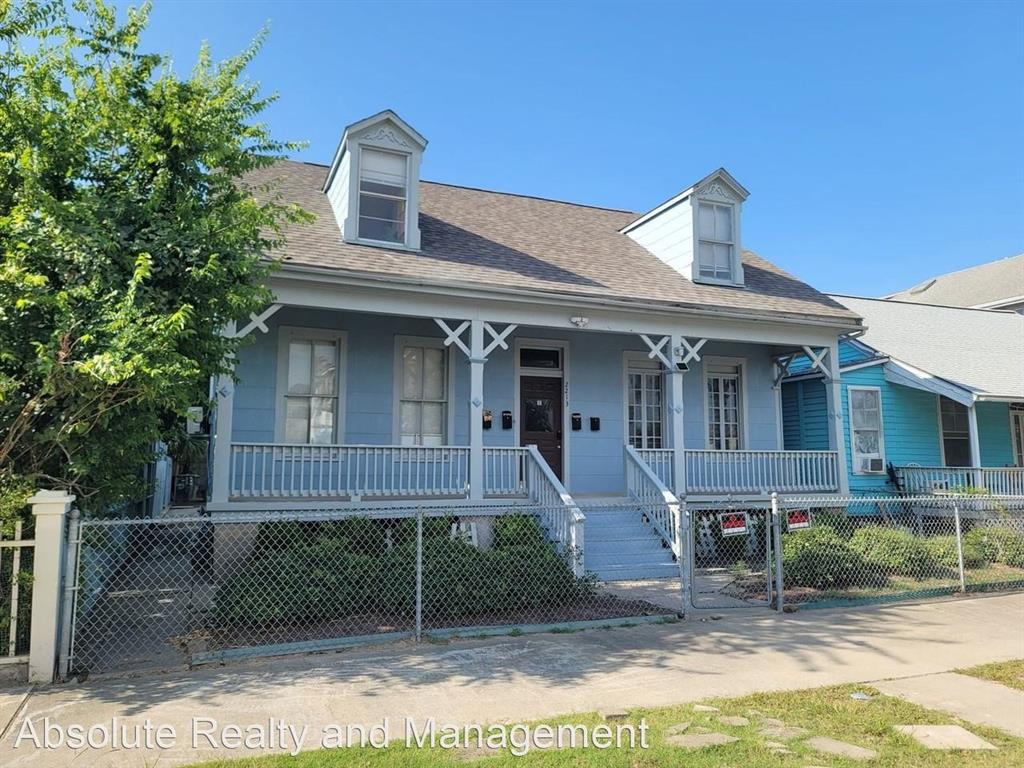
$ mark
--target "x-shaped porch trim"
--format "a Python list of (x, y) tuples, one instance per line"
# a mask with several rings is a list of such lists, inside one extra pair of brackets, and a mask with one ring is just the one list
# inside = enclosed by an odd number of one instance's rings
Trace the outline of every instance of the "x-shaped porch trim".
[(641, 338), (650, 349), (648, 356), (651, 359), (659, 359), (668, 370), (675, 370), (675, 366), (663, 350), (671, 341), (671, 336), (664, 336), (656, 344), (647, 334), (639, 334)]
[(499, 333), (486, 320), (483, 324), (484, 329), (492, 337), (492, 341), (484, 348), (483, 357), (485, 358), (496, 348), (500, 346), (503, 349), (508, 350), (508, 344), (505, 339), (518, 327), (516, 324), (509, 324)]
[(708, 339), (704, 338), (698, 340), (692, 344), (684, 337), (680, 337), (681, 353), (681, 363), (687, 366), (691, 360), (695, 362), (700, 362), (701, 358), (699, 353), (703, 346), (707, 343)]
[(234, 334), (234, 338), (243, 338), (257, 328), (264, 333), (270, 332), (265, 322), (283, 306), (276, 303), (268, 306), (263, 312), (258, 315), (254, 313), (250, 314), (250, 322), (239, 331)]
[[(444, 319), (434, 318), (435, 323), (447, 334), (444, 342), (445, 346), (456, 345), (468, 358), (473, 359), (472, 349), (461, 338), (462, 334), (471, 326), (471, 321), (467, 320), (461, 322), (456, 328), (452, 329)], [(490, 343), (486, 345), (482, 351), (482, 358), (484, 359), (497, 348), (508, 349), (507, 337), (519, 326), (515, 324), (508, 324), (502, 331), (498, 331), (486, 320), (483, 324), (484, 331), (491, 337)]]
[(827, 379), (832, 379), (832, 373), (829, 367), (825, 365), (824, 358), (831, 350), (827, 347), (819, 348), (817, 353), (809, 346), (805, 345), (801, 347), (809, 359), (811, 364), (811, 370), (820, 370)]
[(471, 350), (460, 338), (462, 334), (472, 323), (468, 320), (464, 321), (460, 324), (454, 330), (448, 326), (445, 320), (438, 318), (434, 318), (435, 323), (447, 334), (443, 344), (447, 347), (454, 344), (468, 357), (472, 357)]

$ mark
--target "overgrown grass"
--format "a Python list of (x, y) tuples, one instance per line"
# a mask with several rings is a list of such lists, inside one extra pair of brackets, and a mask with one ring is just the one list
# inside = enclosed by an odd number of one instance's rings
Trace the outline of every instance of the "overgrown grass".
[[(814, 751), (800, 738), (785, 741), (790, 754), (779, 754), (766, 745), (768, 741), (783, 741), (758, 734), (760, 718), (769, 717), (809, 730), (808, 736), (828, 736), (877, 751), (879, 757), (867, 764), (877, 768), (1001, 768), (1012, 765), (1024, 765), (1024, 741), (996, 730), (975, 725), (897, 699), (883, 696), (866, 686), (840, 686), (784, 693), (762, 693), (735, 699), (719, 699), (703, 702), (718, 707), (720, 712), (696, 712), (692, 705), (630, 711), (628, 722), (637, 723), (644, 717), (649, 727), (649, 749), (569, 750), (533, 751), (518, 759), (505, 752), (481, 758), (479, 753), (434, 749), (407, 749), (398, 743), (386, 749), (346, 749), (310, 752), (294, 757), (257, 758), (203, 764), (209, 768), (354, 768), (363, 766), (417, 768), (440, 765), (467, 765), (491, 768), (592, 766), (596, 768), (726, 768), (801, 767), (809, 765), (826, 765), (835, 768), (849, 768), (863, 764)], [(998, 752), (929, 751), (892, 729), (896, 724), (945, 724), (958, 723), (998, 747)], [(700, 750), (684, 750), (667, 745), (666, 734), (674, 725), (689, 722), (688, 734), (701, 727), (738, 737), (738, 742)], [(594, 713), (543, 721), (552, 724), (598, 724), (601, 719)], [(716, 720), (721, 715), (741, 715), (751, 720), (748, 726), (726, 727)], [(858, 690), (874, 697), (867, 702), (850, 698)]]
[(956, 670), (960, 673), (1000, 683), (1004, 685), (1024, 691), (1024, 659), (986, 664), (970, 668)]

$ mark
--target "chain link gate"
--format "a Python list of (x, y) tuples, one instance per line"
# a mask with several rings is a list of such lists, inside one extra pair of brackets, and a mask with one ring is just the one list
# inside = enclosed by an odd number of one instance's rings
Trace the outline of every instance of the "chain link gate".
[(689, 555), (691, 603), (695, 609), (717, 609), (767, 607), (772, 605), (774, 573), (774, 561), (771, 533), (771, 510), (763, 508), (692, 504), (688, 506), (691, 518), (690, 550)]

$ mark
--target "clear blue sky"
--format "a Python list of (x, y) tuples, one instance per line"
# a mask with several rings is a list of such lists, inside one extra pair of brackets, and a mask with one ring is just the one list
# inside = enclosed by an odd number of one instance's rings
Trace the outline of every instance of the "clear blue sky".
[(869, 296), (907, 287), (928, 276), (1024, 251), (1024, 4), (1019, 2), (807, 3), (482, 3), (180, 2), (157, 0), (146, 47), (171, 53), (181, 71), (191, 68), (200, 40), (207, 39), (218, 58), (237, 52), (269, 20), (271, 36), (250, 74), (281, 97), (266, 117), (279, 138), (309, 140), (299, 159), (328, 163), (344, 124), (391, 107), (429, 139), (422, 172), (424, 179), (644, 211), (722, 165), (752, 192), (744, 208), (744, 244), (821, 289)]

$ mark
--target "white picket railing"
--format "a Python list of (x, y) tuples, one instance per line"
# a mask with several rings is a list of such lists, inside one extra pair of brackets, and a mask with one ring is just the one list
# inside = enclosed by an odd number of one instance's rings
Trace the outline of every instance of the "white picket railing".
[(638, 458), (649, 467), (665, 486), (670, 489), (675, 488), (673, 466), (674, 448), (661, 448), (655, 449), (645, 448), (634, 450)]
[(5, 605), (0, 602), (0, 613), (6, 613), (9, 619), (5, 638), (0, 635), (0, 656), (8, 658), (20, 657), (27, 653), (27, 649), (22, 649), (22, 653), (18, 653), (18, 645), (21, 595), (22, 591), (31, 592), (30, 581), (21, 579), (22, 565), (22, 549), (33, 550), (36, 541), (22, 538), (23, 525), (21, 521), (16, 521), (14, 526), (13, 539), (0, 539), (0, 569), (4, 568), (4, 562), (9, 556), (11, 579), (9, 595), (0, 596)]
[(897, 469), (903, 480), (904, 491), (912, 495), (951, 492), (962, 492), (970, 490), (982, 491), (997, 495), (1024, 495), (1024, 467), (935, 467), (901, 466)]
[(584, 575), (584, 530), (585, 516), (540, 453), (536, 445), (526, 446), (525, 476), (528, 499), (540, 507), (539, 516), (552, 541), (573, 553), (573, 570), (578, 577)]
[(505, 497), (525, 496), (527, 492), (527, 478), (526, 467), (529, 460), (528, 449), (524, 447), (484, 447), (484, 496)]
[(771, 493), (837, 492), (839, 485), (839, 459), (836, 451), (762, 451), (740, 450), (690, 450), (685, 450), (686, 486), (688, 494), (749, 493), (756, 494)]
[(301, 445), (242, 443), (233, 443), (230, 482), (230, 496), (237, 499), (272, 498), (310, 498), (430, 496), (465, 496), (468, 488), (469, 447)]
[(679, 548), (680, 502), (654, 470), (643, 458), (645, 452), (624, 445), (626, 482), (628, 494), (643, 505), (643, 510), (649, 517), (653, 526), (671, 548), (674, 555), (680, 556)]

